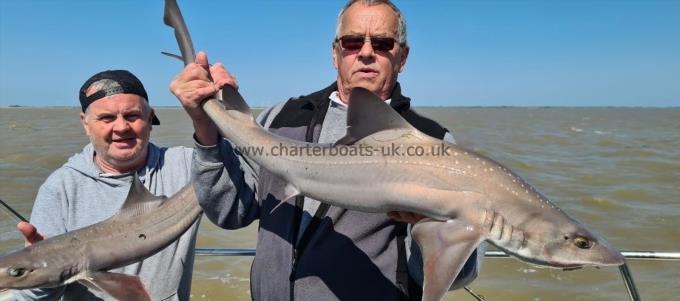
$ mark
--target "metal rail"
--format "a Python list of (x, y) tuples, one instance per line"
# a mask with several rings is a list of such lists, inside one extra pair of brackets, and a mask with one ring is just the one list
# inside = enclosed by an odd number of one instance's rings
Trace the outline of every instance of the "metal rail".
[[(622, 255), (627, 259), (636, 260), (680, 260), (680, 252), (666, 252), (650, 251), (628, 250), (626, 251), (621, 251)], [(195, 254), (199, 256), (255, 256), (255, 249), (249, 248), (234, 248), (230, 249), (218, 248), (197, 248)], [(627, 263), (619, 267), (627, 293), (631, 301), (639, 301), (641, 300)], [(502, 251), (485, 251), (485, 257), (496, 258), (507, 258), (511, 256)], [(473, 292), (469, 287), (465, 287), (465, 290), (478, 301), (485, 301), (484, 297)]]
[[(650, 251), (628, 250), (626, 251), (620, 251), (626, 259), (641, 260), (680, 260), (680, 252), (666, 252)], [(196, 255), (203, 256), (255, 256), (255, 249), (249, 248), (196, 248)], [(485, 257), (494, 258), (506, 258), (511, 256), (501, 251), (485, 251)]]
[[(680, 260), (680, 252), (667, 252), (647, 251), (629, 250), (621, 252), (626, 259), (639, 260)], [(195, 255), (202, 256), (255, 256), (255, 249), (249, 248), (196, 248)], [(627, 264), (623, 264), (619, 269), (630, 300), (635, 301), (641, 300), (638, 292)], [(502, 251), (485, 251), (485, 257), (496, 258), (508, 258), (510, 256)], [(464, 288), (475, 300), (482, 301), (486, 300), (483, 296), (475, 293), (468, 287)], [(5, 289), (0, 289), (0, 294), (4, 293)]]

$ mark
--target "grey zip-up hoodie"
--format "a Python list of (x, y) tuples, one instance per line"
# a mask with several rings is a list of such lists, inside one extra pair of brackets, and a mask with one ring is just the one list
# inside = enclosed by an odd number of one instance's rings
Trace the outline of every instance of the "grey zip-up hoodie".
[[(31, 215), (31, 221), (41, 234), (51, 237), (96, 223), (111, 217), (122, 207), (129, 190), (133, 173), (118, 175), (104, 174), (94, 161), (94, 147), (88, 143), (82, 152), (74, 155), (61, 167), (53, 172), (41, 186), (38, 192)], [(134, 275), (139, 275), (153, 300), (189, 300), (194, 255), (195, 239), (199, 221), (198, 221), (176, 241), (160, 252), (142, 261), (110, 271)], [(174, 194), (190, 181), (190, 172), (193, 149), (182, 147), (160, 148), (149, 142), (149, 150), (146, 165), (136, 172), (142, 182), (154, 195), (170, 196)], [(112, 300), (110, 296), (98, 292), (90, 291), (84, 286), (76, 283), (57, 288), (13, 291), (13, 300), (55, 300), (62, 296), (62, 300)]]

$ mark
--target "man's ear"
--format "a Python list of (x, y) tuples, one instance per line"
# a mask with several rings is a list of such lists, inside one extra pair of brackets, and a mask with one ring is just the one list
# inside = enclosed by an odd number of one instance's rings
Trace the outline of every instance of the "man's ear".
[(86, 135), (89, 136), (90, 136), (89, 128), (86, 114), (82, 112), (80, 114), (80, 120), (83, 127)]
[(155, 113), (154, 109), (151, 109), (148, 120), (148, 122), (151, 127), (152, 130), (153, 128), (153, 119), (155, 115)]
[(400, 74), (403, 70), (405, 66), (408, 56), (410, 49), (407, 45), (406, 47), (403, 47), (400, 52), (400, 63), (399, 72)]
[(339, 63), (338, 59), (339, 57), (338, 52), (336, 48), (336, 44), (337, 43), (333, 42), (331, 47), (333, 64), (336, 70), (338, 69)]

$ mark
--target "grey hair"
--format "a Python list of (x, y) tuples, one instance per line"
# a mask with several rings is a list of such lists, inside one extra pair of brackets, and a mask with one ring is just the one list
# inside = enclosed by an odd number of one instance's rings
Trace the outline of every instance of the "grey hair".
[(340, 29), (342, 22), (342, 18), (346, 10), (357, 2), (361, 2), (369, 6), (374, 5), (383, 4), (387, 5), (394, 11), (397, 16), (398, 23), (397, 32), (397, 42), (404, 47), (408, 47), (407, 38), (407, 31), (406, 22), (404, 17), (399, 9), (389, 0), (350, 0), (341, 10), (338, 16), (337, 20), (336, 31), (335, 35), (334, 42), (338, 40), (340, 33)]

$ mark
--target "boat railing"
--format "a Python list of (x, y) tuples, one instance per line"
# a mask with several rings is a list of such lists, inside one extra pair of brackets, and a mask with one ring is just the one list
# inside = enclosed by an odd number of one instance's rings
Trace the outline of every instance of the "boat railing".
[[(620, 251), (627, 260), (680, 260), (680, 252), (668, 252), (650, 251), (630, 250)], [(196, 256), (255, 256), (255, 249), (249, 248), (196, 248)], [(641, 298), (636, 287), (630, 270), (626, 264), (619, 266), (619, 271), (621, 275), (628, 295), (631, 301), (640, 301)], [(511, 256), (502, 251), (490, 250), (485, 252), (485, 257), (496, 258), (508, 258)], [(476, 293), (466, 286), (465, 290), (478, 301), (483, 301), (487, 300), (483, 296)]]

